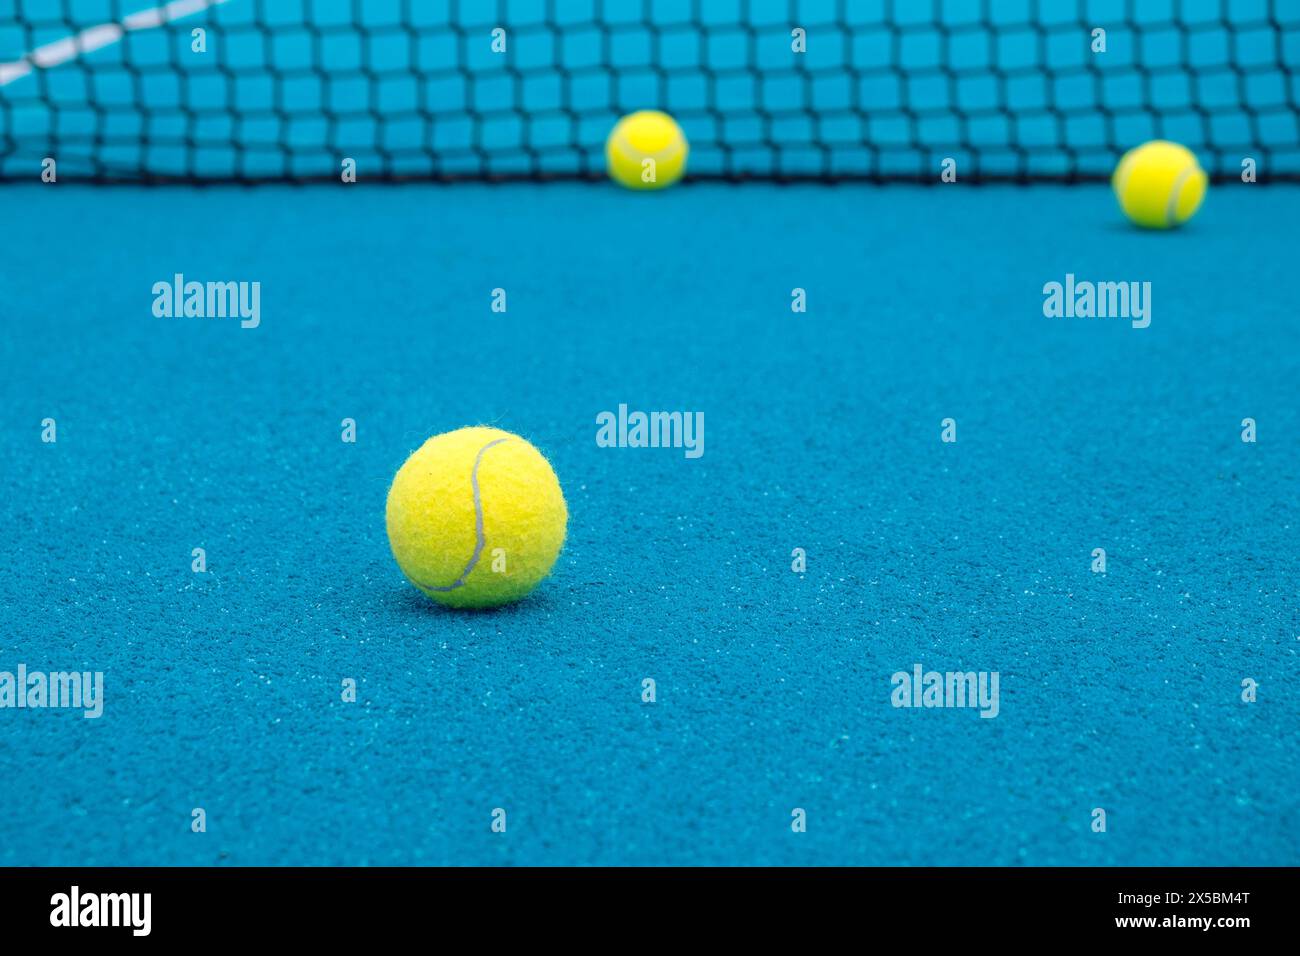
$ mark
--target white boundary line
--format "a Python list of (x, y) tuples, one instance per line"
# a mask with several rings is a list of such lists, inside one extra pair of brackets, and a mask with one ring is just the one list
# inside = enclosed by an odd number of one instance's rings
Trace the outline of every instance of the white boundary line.
[(0, 63), (0, 88), (28, 75), (36, 68), (46, 69), (62, 65), (82, 54), (92, 52), (117, 42), (128, 32), (152, 29), (227, 2), (230, 0), (172, 0), (162, 6), (150, 8), (128, 15), (119, 22), (110, 22), (89, 27), (73, 35), (36, 48), (20, 59), (9, 63)]

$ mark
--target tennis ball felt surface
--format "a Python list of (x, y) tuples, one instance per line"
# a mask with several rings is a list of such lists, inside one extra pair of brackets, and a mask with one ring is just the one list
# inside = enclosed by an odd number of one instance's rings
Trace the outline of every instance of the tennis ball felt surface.
[(678, 181), (685, 171), (689, 148), (686, 138), (674, 118), (662, 112), (647, 110), (626, 115), (616, 124), (608, 137), (605, 150), (608, 173), (615, 181), (631, 189), (642, 190), (662, 189)]
[(400, 467), (387, 494), (386, 525), (391, 549), (401, 570), (414, 585), (437, 602), (457, 608), (482, 608), (499, 606), (525, 597), (550, 571), (564, 542), (568, 513), (559, 482), (547, 459), (525, 439), (498, 429), (480, 426), (464, 428), (430, 438)]
[(1207, 177), (1192, 152), (1179, 144), (1162, 140), (1154, 140), (1128, 151), (1121, 159), (1112, 177), (1112, 185), (1121, 208), (1134, 223), (1147, 228), (1164, 229), (1180, 225), (1192, 217), (1202, 202), (1207, 188)]

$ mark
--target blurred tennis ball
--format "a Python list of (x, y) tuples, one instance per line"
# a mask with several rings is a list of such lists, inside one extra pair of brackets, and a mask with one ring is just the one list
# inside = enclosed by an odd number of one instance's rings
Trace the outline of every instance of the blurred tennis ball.
[(1145, 228), (1166, 229), (1181, 225), (1194, 215), (1204, 198), (1208, 181), (1194, 154), (1183, 145), (1163, 140), (1149, 141), (1125, 153), (1118, 164), (1112, 178), (1112, 186), (1121, 208), (1131, 221)]
[(660, 111), (645, 110), (630, 114), (619, 120), (609, 135), (605, 149), (608, 173), (613, 180), (630, 189), (641, 190), (662, 189), (678, 181), (685, 172), (689, 146), (683, 132), (672, 117)]

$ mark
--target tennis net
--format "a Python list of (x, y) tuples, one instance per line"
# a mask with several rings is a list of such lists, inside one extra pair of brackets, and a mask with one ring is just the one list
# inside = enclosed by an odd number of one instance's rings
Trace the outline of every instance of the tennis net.
[(618, 115), (640, 108), (663, 108), (678, 118), (690, 141), (692, 178), (936, 182), (942, 161), (951, 158), (965, 181), (1104, 180), (1123, 150), (1148, 138), (1172, 138), (1196, 150), (1214, 180), (1238, 176), (1247, 157), (1258, 165), (1260, 181), (1300, 179), (1300, 4), (1288, 0), (559, 0), (179, 0), (159, 5), (125, 0), (8, 0), (13, 16), (0, 21), (0, 180), (34, 180), (48, 158), (56, 161), (60, 182), (337, 181), (344, 161), (354, 160), (359, 181), (577, 179), (601, 176), (603, 140)]

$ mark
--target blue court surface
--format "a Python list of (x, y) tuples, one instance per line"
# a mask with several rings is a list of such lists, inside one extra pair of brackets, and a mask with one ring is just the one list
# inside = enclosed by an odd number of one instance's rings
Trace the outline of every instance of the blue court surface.
[[(41, 185), (36, 175), (0, 188), (6, 250), (0, 274), (0, 526), (0, 672), (102, 672), (102, 716), (71, 708), (0, 708), (0, 865), (1293, 865), (1300, 861), (1299, 356), (1294, 288), (1300, 187), (1216, 178), (1198, 215), (1182, 229), (1150, 233), (1126, 223), (1107, 184), (726, 183), (703, 178), (653, 194), (593, 181), (377, 185)], [(449, 611), (419, 594), (396, 568), (384, 529), (385, 494), (397, 468), (430, 434), (486, 423), (526, 436), (550, 458), (569, 504), (568, 538), (552, 575), (525, 601), (494, 611)], [(260, 322), (155, 316), (153, 287), (175, 277), (260, 283)], [(1044, 287), (1067, 279), (1150, 283), (1150, 320), (1045, 317)], [(703, 449), (600, 447), (596, 416), (619, 409), (704, 413)], [(923, 671), (997, 673), (997, 709), (896, 706), (894, 674)]]

